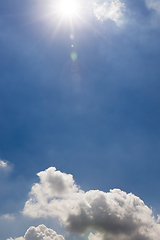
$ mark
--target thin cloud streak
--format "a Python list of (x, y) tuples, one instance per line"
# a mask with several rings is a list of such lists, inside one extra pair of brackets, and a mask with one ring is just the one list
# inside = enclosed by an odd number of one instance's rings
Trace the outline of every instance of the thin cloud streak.
[[(131, 193), (128, 194), (120, 189), (114, 189), (107, 193), (99, 190), (92, 190), (85, 192), (80, 189), (73, 180), (73, 176), (56, 170), (56, 169), (52, 167), (37, 174), (40, 178), (40, 182), (33, 185), (30, 194), (30, 198), (26, 203), (23, 211), (23, 215), (27, 215), (33, 218), (46, 217), (57, 217), (64, 225), (70, 233), (76, 233), (80, 235), (86, 234), (90, 230), (96, 231), (101, 234), (103, 233), (102, 239), (107, 240), (125, 239), (130, 240), (152, 240), (150, 239), (158, 240), (160, 233), (160, 225), (156, 220), (153, 215), (152, 209), (151, 209), (138, 197)], [(94, 240), (98, 235), (89, 235), (89, 240)]]
[(15, 217), (11, 214), (5, 214), (0, 216), (0, 220), (6, 220), (11, 221), (15, 220)]

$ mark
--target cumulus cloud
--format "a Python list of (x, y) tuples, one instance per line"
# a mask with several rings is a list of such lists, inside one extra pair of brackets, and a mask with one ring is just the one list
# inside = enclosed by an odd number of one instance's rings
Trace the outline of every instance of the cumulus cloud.
[(40, 178), (40, 183), (34, 184), (31, 190), (29, 199), (26, 203), (24, 208), (23, 213), (33, 218), (44, 217), (58, 217), (60, 220), (70, 232), (74, 232), (82, 235), (91, 230), (98, 232), (89, 235), (89, 240), (98, 240), (102, 239), (107, 240), (116, 240), (117, 238), (120, 240), (158, 240), (160, 235), (160, 225), (154, 217), (151, 209), (138, 197), (131, 193), (128, 194), (120, 189), (114, 189), (107, 192), (96, 190), (92, 190), (85, 192), (78, 187), (75, 182), (72, 175), (61, 172), (52, 167), (37, 174)]
[(13, 238), (15, 239), (11, 238), (7, 239), (8, 240), (64, 240), (64, 237), (62, 235), (58, 235), (54, 230), (48, 228), (44, 225), (42, 224), (37, 227), (31, 226), (26, 232), (24, 236), (25, 237)]
[(94, 15), (95, 13), (96, 18), (103, 21), (103, 20), (110, 19), (117, 22), (123, 14), (124, 8), (125, 7), (123, 3), (119, 0), (107, 0), (103, 1), (101, 0), (97, 0), (92, 3), (93, 7)]
[[(55, 217), (59, 216), (63, 221), (67, 221), (66, 220), (70, 211), (74, 213), (76, 210), (77, 206), (78, 205), (74, 203), (76, 197), (82, 192), (77, 185), (76, 185), (72, 175), (70, 174), (63, 173), (59, 171), (56, 171), (56, 168), (52, 167), (44, 171), (43, 171), (37, 174), (38, 175), (40, 179), (40, 183), (38, 183), (34, 184), (31, 190), (30, 195), (30, 199), (26, 202), (25, 207), (23, 213), (30, 216), (34, 218), (41, 217), (46, 217), (50, 215), (50, 216)], [(73, 196), (73, 199), (70, 197)], [(69, 207), (72, 206), (72, 209)], [(69, 201), (65, 201), (68, 200), (69, 198)]]

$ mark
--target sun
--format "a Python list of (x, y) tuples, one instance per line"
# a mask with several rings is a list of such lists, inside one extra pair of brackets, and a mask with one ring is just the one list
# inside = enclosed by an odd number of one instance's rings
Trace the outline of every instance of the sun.
[(58, 13), (64, 17), (69, 17), (71, 18), (77, 15), (79, 11), (79, 5), (77, 0), (61, 0), (57, 5), (57, 7)]
[(84, 8), (85, 10), (85, 5), (83, 1), (86, 1), (84, 0), (55, 0), (57, 1), (50, 0), (51, 2), (48, 6), (48, 10), (50, 13), (51, 18), (52, 16), (52, 21), (56, 23), (55, 28), (53, 34), (54, 37), (58, 31), (61, 27), (65, 27), (65, 29), (68, 29), (68, 26), (71, 32), (69, 33), (73, 33), (73, 32), (76, 27), (80, 27), (82, 24), (86, 23), (85, 18), (85, 14)]

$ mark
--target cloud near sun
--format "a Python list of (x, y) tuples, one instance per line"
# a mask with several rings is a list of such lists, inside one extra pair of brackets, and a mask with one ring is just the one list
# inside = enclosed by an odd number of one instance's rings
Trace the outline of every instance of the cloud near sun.
[(99, 0), (97, 1), (93, 1), (93, 7), (94, 13), (97, 19), (102, 20), (102, 21), (106, 19), (110, 19), (114, 21), (118, 21), (123, 14), (124, 8), (125, 10), (125, 5), (119, 0), (114, 0), (116, 1), (110, 0), (105, 1)]
[[(94, 15), (95, 15), (97, 19), (102, 21), (108, 19), (110, 19), (118, 23), (119, 21), (125, 14), (126, 7), (124, 1), (118, 0), (98, 0), (96, 1), (91, 1), (92, 3)], [(158, 0), (144, 0), (144, 3), (149, 10), (151, 10), (151, 9), (158, 13), (160, 13), (160, 1)]]
[(114, 189), (107, 193), (99, 190), (92, 190), (85, 192), (78, 187), (75, 182), (72, 175), (61, 172), (52, 167), (37, 174), (40, 178), (40, 182), (34, 184), (31, 190), (29, 199), (25, 204), (23, 211), (23, 214), (35, 218), (43, 217), (45, 218), (49, 217), (58, 218), (64, 225), (70, 233), (76, 233), (82, 235), (90, 231), (94, 231), (94, 233), (90, 233), (88, 237), (89, 240), (135, 240), (159, 240), (160, 232), (160, 225), (153, 215), (152, 209), (145, 205), (143, 201), (138, 197), (131, 193), (128, 194), (120, 189)]

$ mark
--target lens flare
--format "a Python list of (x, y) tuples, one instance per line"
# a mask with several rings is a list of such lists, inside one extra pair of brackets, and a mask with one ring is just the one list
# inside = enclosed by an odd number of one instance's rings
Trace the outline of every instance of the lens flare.
[(71, 59), (74, 61), (78, 60), (77, 59), (77, 53), (76, 52), (72, 52), (71, 55)]
[(70, 35), (70, 40), (73, 41), (74, 40), (74, 36), (72, 32)]

